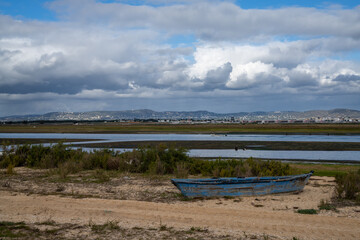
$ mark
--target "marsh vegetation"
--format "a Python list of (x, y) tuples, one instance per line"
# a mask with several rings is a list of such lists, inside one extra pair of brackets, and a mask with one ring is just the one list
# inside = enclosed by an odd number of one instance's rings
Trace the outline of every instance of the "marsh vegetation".
[(0, 158), (0, 168), (9, 168), (8, 172), (11, 173), (13, 167), (25, 166), (27, 167), (47, 169), (56, 169), (61, 176), (65, 177), (69, 174), (76, 173), (85, 170), (113, 170), (121, 172), (140, 173), (145, 173), (155, 175), (162, 175), (171, 174), (184, 178), (189, 175), (197, 175), (219, 177), (236, 177), (286, 175), (291, 174), (289, 164), (285, 164), (278, 161), (265, 161), (255, 160), (251, 158), (244, 160), (223, 160), (219, 159), (212, 161), (192, 158), (188, 156), (186, 149), (169, 146), (163, 144), (135, 149), (129, 152), (120, 152), (107, 149), (95, 150), (88, 152), (78, 149), (71, 149), (60, 143), (55, 145), (46, 147), (41, 145), (23, 145), (10, 147), (4, 144), (4, 151)]
[[(7, 175), (16, 175), (15, 167), (27, 167), (35, 169), (45, 169), (49, 181), (62, 182), (76, 181), (94, 183), (104, 183), (121, 174), (139, 174), (153, 178), (163, 178), (168, 180), (173, 177), (179, 178), (198, 177), (237, 177), (260, 176), (278, 176), (303, 173), (315, 170), (315, 175), (322, 176), (336, 176), (335, 196), (334, 201), (336, 206), (342, 203), (360, 204), (360, 167), (355, 165), (297, 164), (290, 164), (277, 161), (267, 161), (250, 158), (245, 160), (234, 159), (226, 160), (219, 159), (215, 160), (207, 160), (189, 157), (185, 148), (170, 146), (163, 144), (138, 148), (128, 152), (121, 152), (105, 149), (88, 152), (81, 149), (72, 149), (60, 143), (51, 146), (33, 145), (26, 145), (10, 146), (3, 143), (4, 152), (0, 157), (0, 168), (4, 168)], [(164, 193), (151, 197), (149, 193), (145, 199), (181, 199), (174, 192), (168, 194)], [(63, 186), (57, 185), (55, 192), (64, 194)], [(80, 197), (86, 197), (88, 193), (80, 193)], [(326, 209), (326, 204), (322, 204), (322, 208)]]
[(176, 124), (144, 123), (86, 123), (77, 125), (71, 124), (63, 124), (54, 122), (56, 123), (40, 124), (24, 124), (0, 125), (0, 132), (7, 133), (194, 133), (220, 133), (224, 134), (241, 133), (253, 133), (276, 134), (360, 134), (360, 124), (292, 124), (241, 124), (237, 123), (219, 124)]

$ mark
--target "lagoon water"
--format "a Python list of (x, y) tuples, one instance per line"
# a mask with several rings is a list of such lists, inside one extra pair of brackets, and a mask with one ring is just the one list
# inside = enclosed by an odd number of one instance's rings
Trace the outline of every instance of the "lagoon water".
[[(11, 138), (35, 138), (58, 139), (96, 139), (100, 142), (136, 141), (169, 141), (173, 140), (194, 141), (198, 140), (211, 141), (297, 141), (332, 142), (360, 142), (360, 135), (286, 135), (244, 134), (215, 135), (207, 134), (69, 134), (47, 133), (0, 133), (0, 139)], [(270, 159), (283, 159), (285, 160), (298, 159), (318, 161), (330, 160), (335, 161), (356, 161), (360, 162), (360, 151), (286, 151), (264, 150), (242, 150), (236, 151), (233, 149), (223, 149), (219, 150), (215, 149), (193, 149), (189, 151), (189, 156), (200, 157), (209, 157), (216, 158), (220, 157), (227, 158), (246, 158), (250, 157)], [(117, 150), (125, 150), (123, 149), (114, 149)]]

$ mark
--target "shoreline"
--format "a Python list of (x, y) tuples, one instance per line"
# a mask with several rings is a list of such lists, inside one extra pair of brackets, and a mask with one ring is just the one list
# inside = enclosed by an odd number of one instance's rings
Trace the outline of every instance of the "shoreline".
[[(30, 144), (63, 143), (70, 147), (81, 148), (86, 148), (121, 149), (135, 149), (143, 147), (153, 147), (162, 144), (172, 147), (183, 148), (189, 150), (193, 149), (216, 150), (235, 150), (236, 146), (241, 151), (245, 150), (274, 151), (330, 151), (360, 151), (360, 143), (348, 142), (300, 142), (278, 141), (137, 141), (115, 142), (109, 142), (99, 143), (97, 139), (0, 139), (0, 144), (5, 140), (12, 145)], [(293, 163), (327, 164), (334, 164), (355, 165), (360, 164), (360, 160), (325, 160), (303, 159), (263, 158), (253, 157), (254, 159), (265, 160), (272, 160)], [(247, 157), (224, 157), (220, 159), (247, 159)], [(213, 157), (193, 157), (200, 159), (213, 160), (219, 158)], [(81, 141), (86, 142), (82, 145)], [(90, 142), (94, 140), (94, 144)], [(72, 142), (76, 142), (76, 144), (72, 144)]]

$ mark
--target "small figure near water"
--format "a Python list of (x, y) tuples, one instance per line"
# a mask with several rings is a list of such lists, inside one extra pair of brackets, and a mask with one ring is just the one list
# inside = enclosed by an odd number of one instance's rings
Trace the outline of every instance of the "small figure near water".
[[(235, 146), (235, 151), (238, 151), (239, 149), (239, 147), (237, 146)], [(241, 150), (246, 151), (246, 148), (244, 147), (241, 148), (243, 149)]]

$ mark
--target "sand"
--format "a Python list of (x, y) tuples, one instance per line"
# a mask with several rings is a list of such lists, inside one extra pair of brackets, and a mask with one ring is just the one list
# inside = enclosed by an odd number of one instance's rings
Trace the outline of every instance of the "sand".
[[(64, 195), (59, 196), (49, 192), (45, 194), (43, 189), (42, 194), (17, 190), (15, 182), (11, 188), (2, 186), (0, 190), (0, 220), (5, 221), (34, 223), (50, 220), (60, 224), (70, 223), (81, 225), (87, 225), (90, 221), (100, 224), (115, 220), (121, 226), (128, 228), (140, 227), (144, 228), (157, 227), (164, 225), (177, 229), (188, 229), (192, 227), (199, 227), (208, 229), (216, 234), (225, 234), (231, 239), (240, 238), (247, 234), (255, 234), (255, 236), (267, 236), (274, 239), (340, 239), (360, 239), (360, 206), (338, 208), (338, 212), (321, 210), (318, 215), (305, 215), (296, 213), (296, 209), (316, 209), (321, 199), (328, 200), (333, 196), (334, 179), (327, 177), (312, 177), (309, 183), (300, 194), (285, 194), (229, 199), (224, 198), (192, 201), (173, 200), (168, 202), (160, 201), (154, 199), (146, 201), (132, 197), (126, 200), (106, 198), (97, 196), (86, 198), (76, 198)], [(141, 191), (141, 185), (147, 187), (146, 183), (141, 183), (141, 179), (132, 179), (137, 181), (134, 185), (124, 182), (116, 187), (133, 191)], [(164, 186), (159, 185), (157, 191), (178, 191), (175, 187), (165, 181)], [(28, 184), (26, 179), (23, 184)]]

